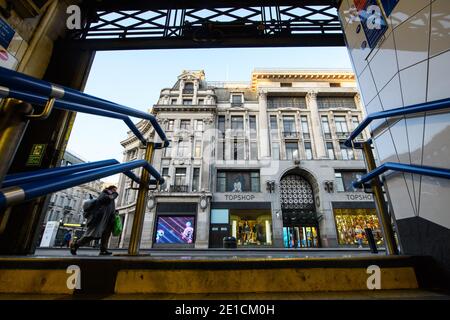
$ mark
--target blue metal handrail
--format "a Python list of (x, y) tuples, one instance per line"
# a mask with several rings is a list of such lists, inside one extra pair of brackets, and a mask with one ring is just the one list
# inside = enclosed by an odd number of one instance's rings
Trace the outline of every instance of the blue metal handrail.
[(1, 185), (2, 188), (25, 184), (30, 182), (58, 177), (96, 168), (117, 164), (120, 163), (114, 159), (109, 159), (95, 162), (76, 164), (68, 166), (38, 170), (37, 171), (25, 172), (7, 175)]
[[(129, 117), (118, 113), (98, 109), (86, 106), (79, 104), (69, 102), (62, 100), (55, 100), (54, 108), (65, 110), (90, 114), (112, 118), (123, 120), (130, 129), (140, 141), (144, 144), (148, 143), (139, 130), (134, 124)], [(45, 97), (27, 93), (18, 90), (10, 89), (9, 90), (1, 91), (1, 96), (5, 98), (7, 97), (29, 102), (30, 103), (42, 106), (47, 103), (47, 98)]]
[[(135, 117), (147, 120), (151, 123), (160, 138), (163, 142), (163, 147), (167, 147), (169, 144), (167, 137), (154, 116), (147, 113), (124, 106), (80, 92), (73, 89), (53, 84), (49, 82), (31, 77), (15, 71), (0, 67), (0, 84), (6, 87), (1, 90), (4, 96), (15, 98), (32, 103), (43, 105), (47, 101), (46, 97), (51, 98), (57, 98), (56, 106), (62, 109), (89, 113), (94, 114), (95, 110), (99, 115), (115, 118), (123, 117), (121, 119), (125, 121), (132, 131), (142, 140), (143, 138), (139, 131), (127, 116)], [(67, 108), (69, 104), (72, 109)]]
[[(15, 186), (20, 186), (27, 183), (44, 179), (48, 179), (58, 177), (66, 176), (71, 174), (89, 170), (97, 168), (105, 167), (110, 165), (119, 164), (120, 162), (114, 159), (100, 161), (73, 165), (69, 166), (60, 167), (45, 169), (34, 171), (7, 175), (4, 180), (0, 187), (5, 188)], [(127, 171), (122, 173), (139, 184), (141, 180), (131, 171)], [(155, 184), (152, 180), (150, 184)]]
[(135, 160), (127, 163), (116, 164), (74, 173), (67, 175), (53, 177), (44, 181), (40, 180), (36, 180), (23, 184), (23, 185), (0, 189), (0, 208), (2, 208), (23, 202), (55, 192), (69, 188), (98, 179), (120, 173), (125, 173), (137, 168), (142, 167), (147, 170), (160, 184), (164, 183), (164, 179), (160, 175), (146, 160)]
[(377, 177), (389, 170), (422, 175), (431, 176), (446, 179), (450, 179), (450, 169), (439, 168), (426, 166), (422, 166), (409, 164), (386, 162), (378, 167), (374, 170), (368, 173), (363, 176), (358, 180), (352, 183), (355, 188), (361, 188), (364, 184)]
[(383, 111), (373, 113), (367, 116), (357, 127), (350, 135), (348, 139), (344, 143), (347, 147), (351, 148), (353, 145), (353, 140), (362, 133), (362, 132), (373, 120), (382, 119), (407, 115), (424, 112), (440, 110), (450, 108), (450, 98), (440, 100), (413, 105), (408, 107), (404, 107)]

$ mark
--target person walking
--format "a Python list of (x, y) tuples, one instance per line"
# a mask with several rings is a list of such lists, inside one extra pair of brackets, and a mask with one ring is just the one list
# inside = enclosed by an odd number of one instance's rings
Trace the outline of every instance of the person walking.
[(70, 247), (70, 251), (72, 255), (76, 255), (79, 248), (87, 244), (93, 240), (101, 239), (100, 250), (100, 255), (110, 255), (113, 253), (107, 250), (108, 242), (113, 229), (116, 210), (115, 209), (115, 200), (118, 195), (116, 186), (110, 186), (103, 190), (102, 192), (89, 209), (89, 211), (85, 213), (87, 229), (82, 238), (75, 242), (74, 241)]
[(72, 239), (72, 230), (70, 230), (65, 233), (63, 241), (61, 247), (66, 246), (68, 248)]

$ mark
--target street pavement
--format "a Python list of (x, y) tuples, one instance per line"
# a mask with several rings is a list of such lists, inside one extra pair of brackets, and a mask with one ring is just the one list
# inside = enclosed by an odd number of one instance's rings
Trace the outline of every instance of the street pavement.
[[(153, 249), (141, 250), (140, 254), (144, 255), (148, 258), (163, 259), (208, 259), (263, 258), (269, 259), (274, 258), (340, 258), (384, 256), (386, 251), (382, 250), (377, 254), (373, 254), (367, 249), (302, 249), (245, 249)], [(34, 257), (70, 257), (72, 256), (67, 248), (40, 248), (36, 250)], [(78, 250), (77, 257), (94, 257), (99, 255), (98, 249), (86, 248), (82, 248)], [(122, 256), (127, 254), (127, 249), (116, 249), (112, 251), (114, 256)]]

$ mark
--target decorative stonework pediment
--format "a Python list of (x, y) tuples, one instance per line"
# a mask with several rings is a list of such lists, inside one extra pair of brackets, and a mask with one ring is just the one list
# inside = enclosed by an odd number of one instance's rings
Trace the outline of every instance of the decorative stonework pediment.
[(190, 81), (200, 80), (204, 80), (205, 79), (205, 75), (204, 70), (183, 70), (182, 74), (179, 76), (178, 77), (179, 80)]

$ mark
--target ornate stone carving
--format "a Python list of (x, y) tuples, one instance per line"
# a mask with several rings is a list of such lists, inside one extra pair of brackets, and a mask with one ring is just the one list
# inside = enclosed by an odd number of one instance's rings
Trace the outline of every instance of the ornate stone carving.
[(313, 101), (316, 101), (317, 99), (317, 91), (309, 91), (306, 96), (307, 103), (309, 103)]
[(215, 118), (212, 115), (211, 117), (207, 117), (203, 119), (203, 121), (205, 124), (206, 125), (210, 125), (214, 123)]

